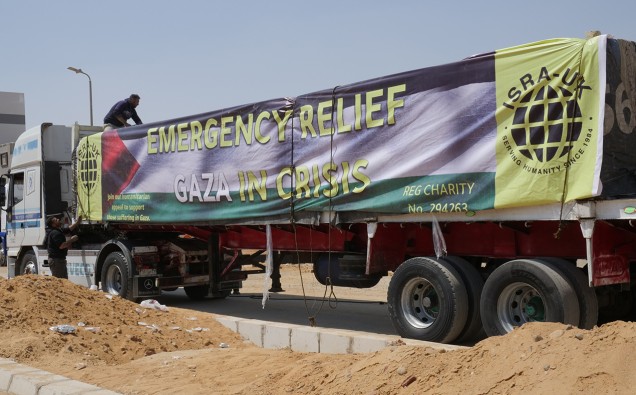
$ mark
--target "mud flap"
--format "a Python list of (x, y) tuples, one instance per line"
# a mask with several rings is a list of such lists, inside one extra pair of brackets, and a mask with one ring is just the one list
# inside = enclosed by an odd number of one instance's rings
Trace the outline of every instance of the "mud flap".
[(133, 294), (136, 298), (151, 297), (158, 296), (162, 294), (158, 286), (159, 282), (159, 278), (155, 276), (150, 277), (144, 276), (135, 276), (133, 283)]

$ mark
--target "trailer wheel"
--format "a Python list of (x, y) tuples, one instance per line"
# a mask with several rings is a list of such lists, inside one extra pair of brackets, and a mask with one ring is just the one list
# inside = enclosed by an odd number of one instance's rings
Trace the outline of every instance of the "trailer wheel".
[(192, 300), (201, 300), (205, 298), (208, 294), (209, 292), (209, 286), (207, 285), (199, 285), (195, 286), (192, 286), (184, 287), (184, 290), (187, 296)]
[(580, 316), (578, 299), (574, 290), (564, 275), (543, 262), (535, 260), (514, 260), (506, 263), (494, 270), (485, 283), (480, 304), (483, 325), (487, 335), (492, 336), (503, 335), (511, 331), (516, 327), (528, 322), (560, 322), (573, 325), (578, 325)]
[(463, 284), (466, 287), (468, 300), (468, 315), (466, 324), (462, 331), (456, 340), (456, 343), (465, 343), (474, 341), (485, 337), (485, 333), (482, 324), (480, 310), (480, 302), (484, 281), (479, 271), (466, 260), (457, 256), (449, 256), (440, 258), (449, 263), (459, 274)]
[(107, 293), (131, 300), (133, 300), (132, 291), (132, 285), (130, 277), (130, 266), (125, 256), (120, 252), (111, 252), (105, 259), (101, 277), (102, 286), (102, 290)]
[(553, 269), (559, 271), (568, 279), (574, 290), (578, 299), (580, 316), (578, 327), (584, 329), (592, 329), (598, 322), (599, 313), (598, 300), (594, 288), (589, 286), (587, 276), (574, 264), (563, 259), (555, 258), (541, 258), (540, 260), (546, 262), (551, 265)]
[(231, 291), (229, 290), (222, 290), (214, 293), (210, 293), (209, 297), (210, 296), (213, 299), (224, 299), (228, 297), (230, 295)]
[(38, 274), (37, 267), (37, 261), (34, 253), (28, 252), (24, 254), (21, 260), (19, 268), (19, 274), (23, 275), (30, 274)]
[(634, 297), (631, 291), (621, 291), (617, 292), (612, 292), (608, 295), (610, 298), (610, 303), (602, 308), (599, 312), (599, 322), (602, 324), (618, 320), (627, 321), (631, 321), (635, 320), (631, 316), (633, 311), (634, 301)]
[(422, 257), (416, 257), (408, 260), (401, 264), (395, 272), (390, 282), (388, 290), (388, 310), (394, 326), (399, 334), (404, 337), (422, 340), (448, 343), (454, 341), (461, 332), (466, 323), (468, 312), (468, 299), (466, 291), (456, 270), (448, 262), (434, 260)]

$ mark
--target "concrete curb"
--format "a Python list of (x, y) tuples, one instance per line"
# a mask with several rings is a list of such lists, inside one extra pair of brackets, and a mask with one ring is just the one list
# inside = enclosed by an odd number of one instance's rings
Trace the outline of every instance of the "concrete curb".
[(402, 338), (394, 335), (386, 335), (337, 329), (301, 326), (228, 316), (216, 316), (216, 320), (223, 325), (259, 347), (270, 349), (281, 349), (288, 348), (293, 351), (304, 352), (313, 352), (339, 354), (360, 353), (365, 353), (377, 351), (389, 346), (393, 346), (401, 344), (424, 347), (447, 351), (466, 348), (468, 347), (435, 343)]
[(24, 365), (19, 364), (9, 359), (0, 358), (0, 391), (4, 391), (16, 395), (78, 395), (82, 394), (99, 395), (118, 395), (119, 393), (103, 389), (96, 386), (73, 380), (63, 376), (40, 370)]

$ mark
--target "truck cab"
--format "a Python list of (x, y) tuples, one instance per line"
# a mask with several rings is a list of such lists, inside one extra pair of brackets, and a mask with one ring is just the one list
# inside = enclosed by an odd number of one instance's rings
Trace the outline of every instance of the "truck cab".
[(70, 222), (74, 215), (74, 208), (72, 162), (75, 147), (81, 137), (102, 131), (102, 127), (91, 127), (75, 125), (70, 127), (45, 123), (23, 132), (14, 143), (8, 173), (2, 176), (6, 179), (6, 196), (4, 209), (6, 213), (6, 234), (9, 278), (19, 273), (34, 273), (51, 274), (47, 262), (43, 259), (39, 265), (37, 258), (42, 251), (47, 256), (43, 246), (46, 235), (46, 217), (52, 215), (62, 215), (65, 222)]
[[(187, 295), (196, 300), (207, 296), (226, 297), (232, 289), (239, 288), (241, 279), (230, 273), (221, 280), (219, 265), (224, 262), (214, 259), (218, 254), (209, 254), (207, 238), (196, 240), (184, 231), (188, 226), (143, 226), (127, 220), (112, 223), (99, 215), (84, 221), (79, 227), (79, 239), (66, 252), (68, 279), (74, 283), (88, 287), (96, 286), (109, 293), (133, 300), (161, 295), (162, 290), (173, 290), (183, 286)], [(69, 225), (83, 212), (82, 200), (78, 198), (76, 185), (81, 182), (98, 180), (99, 176), (81, 172), (82, 166), (90, 166), (91, 158), (82, 158), (81, 150), (76, 149), (86, 137), (103, 132), (101, 127), (75, 125), (65, 126), (46, 123), (30, 129), (21, 134), (14, 145), (8, 173), (0, 178), (0, 191), (5, 191), (3, 210), (6, 214), (8, 278), (26, 274), (52, 275), (49, 265), (47, 249), (45, 245), (47, 236), (46, 219), (51, 216), (62, 217), (62, 227)], [(212, 260), (218, 266), (211, 270)]]

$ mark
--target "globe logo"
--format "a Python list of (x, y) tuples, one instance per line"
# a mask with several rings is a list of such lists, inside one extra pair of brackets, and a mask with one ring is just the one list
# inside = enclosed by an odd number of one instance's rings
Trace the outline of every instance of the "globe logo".
[(99, 179), (98, 158), (100, 154), (95, 144), (88, 145), (84, 144), (78, 151), (78, 174), (79, 186), (88, 197), (95, 192)]
[(510, 134), (520, 154), (529, 159), (538, 162), (547, 162), (555, 158), (560, 158), (568, 154), (574, 144), (579, 138), (582, 131), (583, 121), (581, 111), (577, 101), (576, 93), (571, 92), (563, 87), (556, 88), (546, 85), (530, 91), (521, 98), (515, 109), (510, 129)]

